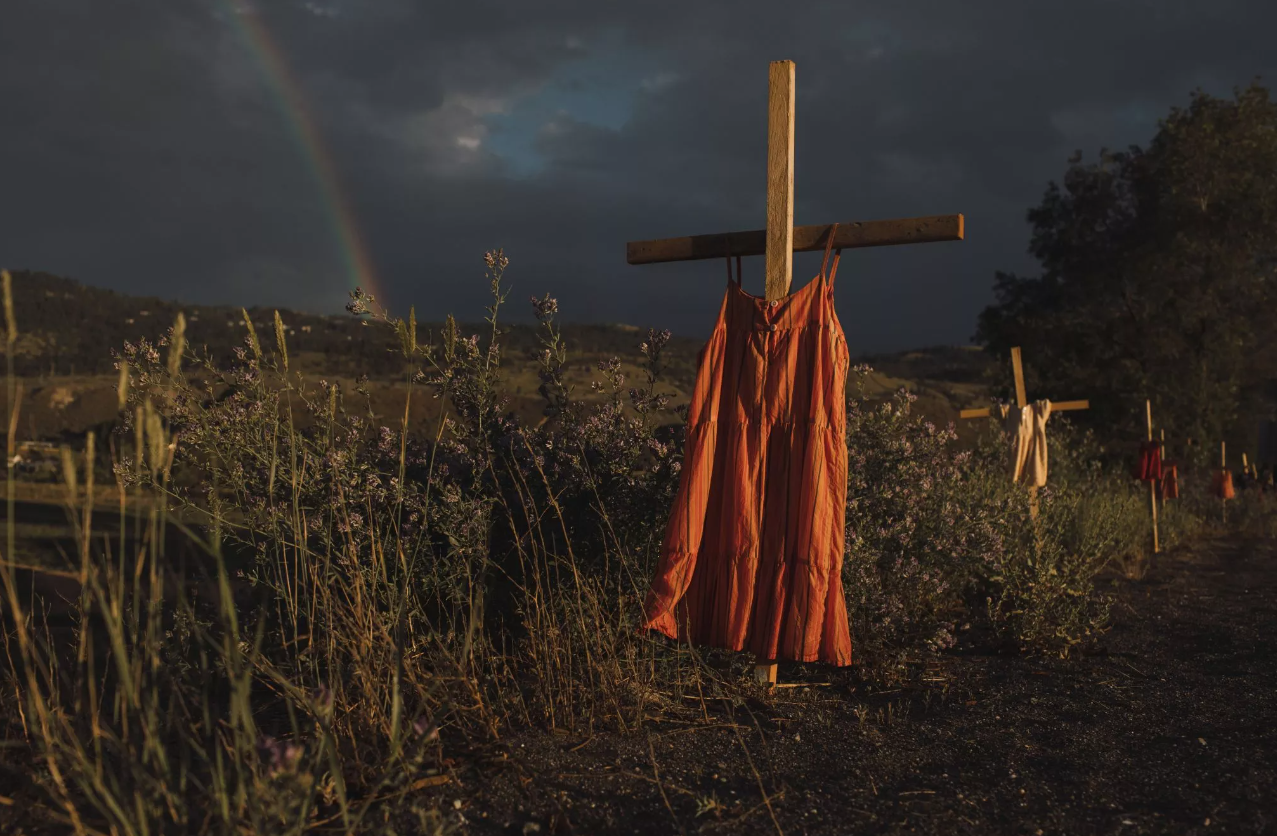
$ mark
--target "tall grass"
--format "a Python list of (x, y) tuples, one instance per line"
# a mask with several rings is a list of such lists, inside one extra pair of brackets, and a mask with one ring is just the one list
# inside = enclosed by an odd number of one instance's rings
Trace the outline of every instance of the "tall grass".
[[(245, 313), (245, 343), (228, 369), (188, 347), (182, 318), (159, 343), (126, 344), (118, 356), (121, 431), (107, 440), (119, 508), (94, 508), (96, 438), (78, 460), (66, 450), (63, 482), (76, 548), (64, 565), (19, 575), (14, 565), (14, 474), (10, 465), (5, 589), (7, 757), (27, 771), (24, 794), (47, 821), (81, 834), (226, 833), (444, 833), (461, 819), (422, 800), (424, 790), (448, 784), (455, 759), (524, 728), (571, 729), (627, 734), (680, 703), (683, 692), (731, 692), (755, 688), (748, 677), (705, 664), (699, 651), (639, 635), (640, 604), (678, 481), (682, 438), (660, 381), (668, 332), (650, 331), (640, 348), (642, 379), (629, 384), (617, 359), (602, 363), (589, 400), (564, 383), (568, 357), (550, 297), (531, 300), (542, 334), (537, 356), (545, 416), (532, 427), (516, 421), (502, 395), (504, 256), (499, 250), (486, 259), (492, 300), (482, 333), (467, 334), (450, 318), (440, 334), (418, 335), (414, 310), (400, 320), (356, 290), (349, 311), (395, 333), (407, 368), (403, 413), (378, 417), (363, 386), (307, 380), (291, 366), (281, 317), (264, 340)], [(1024, 492), (1006, 483), (1004, 442), (991, 434), (974, 450), (958, 450), (954, 434), (914, 416), (909, 394), (875, 406), (861, 393), (848, 397), (851, 479), (844, 578), (861, 672), (874, 679), (899, 679), (920, 657), (945, 651), (972, 625), (1027, 650), (1065, 653), (1103, 627), (1104, 607), (1093, 580), (1106, 564), (1140, 548), (1144, 510), (1136, 487), (1093, 466), (1088, 440), (1065, 433), (1053, 447), (1053, 482), (1033, 523)], [(78, 596), (62, 614), (32, 585), (52, 577), (74, 582)], [(11, 415), (19, 408), (10, 349), (7, 382)], [(414, 415), (414, 391), (429, 391), (434, 408)], [(5, 274), (7, 345), (17, 337)]]

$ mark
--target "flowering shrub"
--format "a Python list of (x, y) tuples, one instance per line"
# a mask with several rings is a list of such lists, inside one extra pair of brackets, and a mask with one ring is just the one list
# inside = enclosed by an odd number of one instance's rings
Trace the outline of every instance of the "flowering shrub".
[(971, 449), (958, 449), (953, 427), (942, 429), (912, 413), (913, 395), (903, 390), (884, 403), (873, 403), (863, 394), (868, 367), (858, 366), (848, 402), (849, 479), (844, 580), (857, 651), (866, 674), (889, 678), (904, 674), (907, 662), (953, 646), (962, 627), (973, 627), (998, 642), (1031, 650), (1061, 652), (1094, 636), (1104, 623), (1107, 607), (1094, 588), (1095, 577), (1110, 561), (1141, 552), (1150, 533), (1140, 484), (1102, 470), (1095, 438), (1058, 419), (1049, 426), (1050, 484), (1033, 495), (1009, 479), (1009, 439), (992, 425)]
[(863, 392), (870, 368), (864, 365), (853, 368), (855, 392), (848, 399), (848, 427), (849, 469), (844, 584), (853, 625), (853, 638), (860, 660), (887, 673), (898, 669), (907, 656), (953, 646), (962, 594), (976, 564), (989, 561), (1000, 545), (994, 507), (969, 508), (962, 498), (971, 454), (955, 450), (956, 434), (951, 427), (942, 429), (910, 412), (915, 397), (902, 389), (889, 401), (873, 405)]

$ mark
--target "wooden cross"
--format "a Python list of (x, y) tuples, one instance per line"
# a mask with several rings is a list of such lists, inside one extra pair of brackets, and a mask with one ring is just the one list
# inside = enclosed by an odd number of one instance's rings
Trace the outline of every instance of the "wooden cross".
[(1242, 456), (1242, 473), (1247, 476), (1253, 478), (1257, 478), (1257, 471), (1256, 467), (1253, 463), (1249, 463), (1247, 454), (1243, 451)]
[[(1221, 440), (1220, 447), (1220, 470), (1225, 473), (1227, 472), (1226, 447), (1226, 442)], [(1221, 495), (1221, 506), (1222, 522), (1227, 523), (1227, 499)]]
[[(1160, 553), (1158, 525), (1157, 486), (1156, 481), (1150, 481), (1150, 495), (1152, 522), (1153, 550), (1155, 554)], [(1153, 423), (1151, 417), (1151, 399), (1146, 399), (1146, 412), (1147, 440), (1153, 442)], [(1159, 456), (1164, 453), (1159, 447)]]
[[(766, 229), (634, 242), (627, 242), (627, 262), (632, 265), (760, 255), (765, 256), (765, 298), (771, 302), (787, 295), (791, 286), (793, 253), (826, 249), (832, 231), (832, 249), (843, 249), (962, 240), (964, 236), (964, 219), (962, 214), (890, 220), (793, 227), (794, 188), (795, 64), (791, 61), (771, 62), (769, 76)], [(756, 660), (755, 675), (759, 681), (772, 686), (777, 681), (775, 660)]]
[[(1021, 356), (1021, 348), (1017, 346), (1011, 349), (1011, 354), (1017, 405), (1021, 410), (1028, 405)], [(1051, 412), (1084, 410), (1089, 408), (1089, 400), (1058, 401), (1051, 404)], [(988, 407), (961, 410), (959, 414), (962, 419), (989, 417), (992, 411)], [(1038, 516), (1037, 486), (1032, 484), (1029, 488), (1030, 498), (1030, 512), (1035, 524)]]

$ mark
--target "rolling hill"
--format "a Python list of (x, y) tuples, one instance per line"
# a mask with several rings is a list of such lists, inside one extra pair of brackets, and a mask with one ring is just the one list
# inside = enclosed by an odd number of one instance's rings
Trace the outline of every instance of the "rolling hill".
[[(116, 375), (112, 356), (126, 341), (157, 340), (170, 328), (180, 310), (187, 319), (187, 344), (222, 366), (233, 362), (235, 348), (243, 346), (247, 333), (241, 310), (228, 306), (185, 305), (173, 300), (124, 294), (43, 272), (16, 271), (11, 275), (18, 334), (13, 360), (16, 374), (23, 378), (25, 392), (18, 432), (23, 439), (73, 438), (114, 419)], [(291, 367), (308, 376), (349, 381), (367, 375), (373, 414), (402, 412), (402, 383), (407, 372), (392, 329), (380, 323), (367, 323), (350, 315), (320, 315), (282, 309)], [(972, 347), (939, 346), (856, 359), (875, 368), (866, 387), (871, 397), (885, 397), (902, 386), (918, 395), (916, 408), (939, 422), (954, 419), (958, 409), (984, 400), (994, 365), (984, 352)], [(570, 357), (566, 378), (580, 396), (591, 397), (590, 382), (599, 378), (598, 363), (619, 357), (630, 381), (639, 380), (639, 347), (647, 332), (629, 324), (566, 324), (562, 332)], [(515, 324), (502, 326), (504, 384), (516, 413), (529, 418), (540, 412), (536, 361), (538, 338), (536, 326)], [(666, 349), (665, 389), (675, 404), (685, 401), (695, 377), (695, 362), (701, 340), (675, 336)], [(273, 309), (248, 308), (249, 315), (265, 347), (273, 344)], [(438, 333), (441, 324), (421, 322), (418, 327), (421, 341)], [(488, 326), (479, 323), (462, 331), (485, 334)]]

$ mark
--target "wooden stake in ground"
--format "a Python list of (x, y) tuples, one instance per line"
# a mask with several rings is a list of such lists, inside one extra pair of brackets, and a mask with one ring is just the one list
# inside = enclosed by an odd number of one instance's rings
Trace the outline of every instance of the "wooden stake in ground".
[[(1156, 554), (1160, 551), (1158, 526), (1157, 481), (1150, 481), (1150, 494), (1153, 542), (1153, 553)], [(1153, 427), (1151, 417), (1151, 400), (1146, 399), (1146, 410), (1147, 438), (1149, 442), (1153, 442)]]
[[(1228, 478), (1227, 474), (1226, 455), (1226, 442), (1221, 441), (1221, 466), (1221, 471), (1224, 475), (1220, 478)], [(1227, 512), (1227, 500), (1225, 496), (1221, 496), (1221, 521), (1226, 524)], [(1222, 489), (1221, 494), (1226, 493)]]
[[(1021, 357), (1021, 348), (1017, 346), (1011, 349), (1011, 353), (1017, 408), (1024, 409), (1028, 404)], [(1089, 400), (1058, 401), (1051, 404), (1051, 412), (1086, 410), (1089, 406)], [(959, 417), (965, 419), (988, 417), (993, 413), (990, 407), (960, 410)], [(1038, 487), (1032, 484), (1029, 488), (1030, 494), (1030, 510), (1032, 517), (1036, 520), (1038, 512), (1037, 493)]]
[[(791, 60), (770, 63), (769, 74), (766, 229), (634, 242), (627, 242), (627, 262), (631, 265), (761, 255), (765, 258), (765, 298), (771, 302), (788, 295), (792, 279), (792, 253), (825, 249), (832, 233), (832, 248), (845, 249), (962, 240), (964, 236), (964, 219), (962, 214), (879, 221), (855, 222), (798, 227), (793, 226), (794, 189), (795, 65)], [(776, 684), (775, 660), (758, 660), (755, 670), (756, 677), (761, 683)]]
[[(1165, 428), (1159, 430), (1160, 436), (1159, 440), (1160, 444), (1159, 449), (1159, 455), (1165, 469), (1167, 460), (1165, 444)], [(1165, 478), (1163, 481), (1163, 487), (1160, 505), (1164, 507), (1166, 498), (1164, 489), (1165, 485)]]

